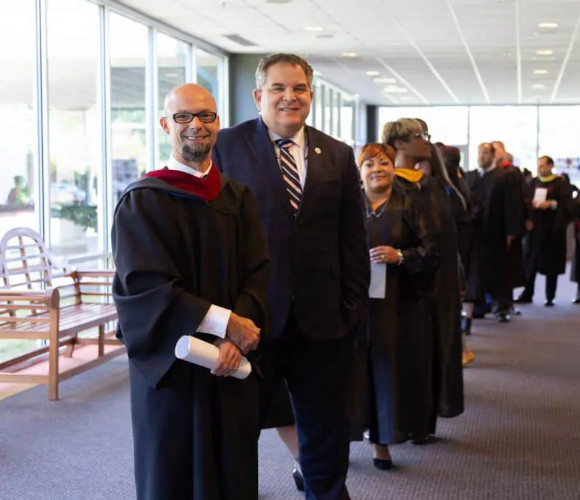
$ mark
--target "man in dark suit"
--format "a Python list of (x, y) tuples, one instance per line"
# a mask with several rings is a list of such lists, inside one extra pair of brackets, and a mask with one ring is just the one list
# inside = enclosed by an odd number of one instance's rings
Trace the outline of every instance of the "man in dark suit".
[(345, 483), (348, 465), (347, 385), (353, 358), (354, 333), (365, 318), (369, 283), (369, 257), (364, 226), (363, 203), (358, 173), (351, 148), (305, 124), (312, 102), (312, 68), (300, 57), (289, 54), (276, 54), (261, 59), (256, 74), (256, 88), (253, 94), (260, 117), (220, 132), (214, 154), (215, 162), (221, 170), (251, 187), (258, 201), (261, 220), (266, 230), (272, 262), (268, 291), (269, 319), (269, 340), (264, 343), (262, 398), (262, 416), (266, 411), (276, 387), (284, 378), (290, 392), (297, 425), (300, 463), (304, 477), (307, 499), (343, 500), (349, 498)]

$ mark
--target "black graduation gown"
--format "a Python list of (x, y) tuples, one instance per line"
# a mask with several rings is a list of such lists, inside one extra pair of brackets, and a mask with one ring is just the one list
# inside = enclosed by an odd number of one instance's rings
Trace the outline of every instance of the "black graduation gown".
[[(265, 236), (260, 226), (254, 197), (246, 187), (223, 176), (221, 190), (216, 200), (207, 202), (187, 192), (173, 187), (160, 179), (144, 178), (129, 186), (118, 202), (112, 230), (112, 243), (116, 269), (113, 290), (119, 318), (119, 335), (127, 348), (129, 359), (137, 499), (256, 500), (258, 496), (257, 468), (258, 402), (256, 370), (245, 380), (212, 376), (208, 370), (175, 358), (174, 345), (181, 335), (194, 333), (212, 304), (222, 306), (251, 319), (259, 326), (265, 325), (265, 299), (268, 259)], [(216, 338), (209, 335), (196, 334), (209, 341)]]
[(415, 206), (423, 215), (427, 229), (425, 237), (428, 244), (438, 256), (439, 266), (435, 276), (433, 289), (429, 299), (432, 312), (433, 372), (433, 382), (434, 400), (436, 404), (435, 413), (444, 417), (451, 417), (462, 414), (464, 407), (461, 328), (460, 323), (460, 313), (458, 249), (456, 222), (452, 212), (450, 199), (442, 183), (433, 177), (425, 176), (416, 184), (397, 176), (395, 181), (411, 198)]
[(369, 240), (369, 248), (386, 245), (402, 250), (404, 257), (403, 265), (389, 264), (384, 267), (387, 277), (384, 299), (370, 299), (368, 320), (363, 330), (363, 337), (358, 347), (352, 419), (353, 439), (360, 439), (363, 429), (369, 428), (371, 442), (387, 444), (399, 441), (412, 432), (423, 433), (432, 432), (431, 351), (430, 319), (424, 298), (431, 286), (437, 263), (424, 239), (427, 230), (424, 219), (412, 204), (411, 199), (396, 185), (387, 204), (374, 215), (369, 213), (366, 224)]
[[(513, 198), (512, 202), (513, 206), (517, 211), (512, 216), (517, 217), (521, 217), (524, 221), (530, 218), (531, 200), (529, 196), (529, 188), (521, 171), (516, 167), (512, 165), (501, 167), (508, 174), (507, 179), (510, 185), (509, 188), (512, 193)], [(522, 228), (510, 245), (508, 249), (508, 256), (509, 284), (511, 289), (526, 285), (526, 277), (523, 246), (524, 228)]]
[(471, 171), (466, 173), (466, 181), (469, 187), (472, 206), (472, 219), (473, 235), (469, 263), (469, 272), (467, 278), (467, 289), (465, 301), (484, 301), (486, 293), (503, 298), (509, 297), (513, 284), (513, 278), (509, 269), (510, 261), (508, 257), (507, 235), (522, 235), (524, 228), (524, 216), (521, 189), (507, 170), (496, 167), (482, 176), (479, 171)]
[(531, 233), (533, 269), (542, 274), (565, 274), (566, 260), (567, 226), (572, 219), (572, 202), (570, 185), (563, 179), (556, 176), (551, 182), (543, 182), (538, 178), (533, 179), (530, 188), (532, 195), (538, 187), (547, 189), (546, 200), (557, 200), (557, 206), (555, 210), (550, 209), (544, 210), (533, 208), (532, 213), (533, 229)]
[(575, 250), (572, 262), (570, 279), (574, 282), (580, 283), (580, 195), (573, 199), (572, 204), (572, 212), (574, 225), (575, 245)]

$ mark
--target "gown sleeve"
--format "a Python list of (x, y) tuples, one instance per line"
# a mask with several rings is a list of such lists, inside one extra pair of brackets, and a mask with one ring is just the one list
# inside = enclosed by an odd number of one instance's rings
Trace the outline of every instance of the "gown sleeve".
[(141, 189), (129, 192), (122, 198), (116, 210), (111, 234), (116, 273), (113, 284), (113, 295), (117, 308), (119, 321), (118, 335), (126, 346), (130, 358), (152, 386), (156, 386), (175, 360), (174, 347), (180, 336), (194, 333), (210, 308), (210, 302), (187, 291), (178, 268), (177, 259), (185, 249), (179, 248), (178, 221), (166, 199), (153, 190)]

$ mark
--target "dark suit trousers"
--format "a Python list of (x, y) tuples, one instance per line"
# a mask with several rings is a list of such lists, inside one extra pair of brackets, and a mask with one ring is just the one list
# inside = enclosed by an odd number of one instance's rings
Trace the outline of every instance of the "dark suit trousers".
[(354, 335), (328, 340), (314, 340), (300, 335), (291, 316), (284, 335), (265, 344), (261, 366), (264, 376), (261, 393), (261, 416), (265, 417), (271, 397), (283, 376), (290, 392), (297, 425), (300, 455), (300, 463), (305, 481), (306, 500), (346, 500), (350, 498), (346, 489), (345, 482), (348, 468), (349, 448), (348, 416), (347, 405), (348, 383), (354, 360)]
[[(557, 286), (558, 274), (547, 274), (546, 277), (546, 281), (545, 290), (546, 300), (550, 301), (554, 299), (556, 294)], [(535, 290), (535, 282), (537, 271), (533, 270), (534, 271), (530, 272), (526, 279), (526, 285), (522, 295), (528, 298), (533, 298)]]

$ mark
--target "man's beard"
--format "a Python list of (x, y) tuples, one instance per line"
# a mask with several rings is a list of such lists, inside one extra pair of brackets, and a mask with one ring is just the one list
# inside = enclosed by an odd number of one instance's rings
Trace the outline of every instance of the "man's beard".
[(199, 144), (192, 146), (186, 145), (182, 145), (182, 155), (185, 160), (189, 162), (200, 162), (206, 158), (209, 154), (211, 150), (211, 146), (208, 144)]

